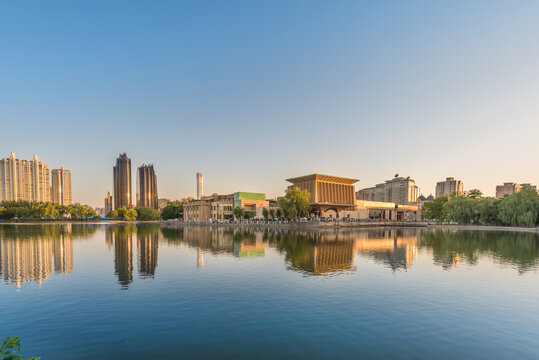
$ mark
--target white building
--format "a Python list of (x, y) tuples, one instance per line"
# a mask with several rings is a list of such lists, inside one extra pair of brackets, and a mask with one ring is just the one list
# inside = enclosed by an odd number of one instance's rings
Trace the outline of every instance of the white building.
[(38, 160), (37, 155), (34, 155), (33, 160), (27, 160), (17, 159), (12, 151), (9, 158), (0, 159), (0, 201), (19, 201), (42, 202), (50, 202), (50, 177), (48, 165), (43, 162)]

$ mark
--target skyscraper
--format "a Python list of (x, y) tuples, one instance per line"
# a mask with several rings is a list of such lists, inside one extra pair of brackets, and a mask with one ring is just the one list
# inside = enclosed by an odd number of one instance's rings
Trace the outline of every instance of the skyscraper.
[(114, 210), (124, 206), (129, 208), (132, 207), (132, 197), (131, 174), (131, 160), (127, 157), (126, 153), (122, 153), (116, 160), (116, 165), (114, 166), (113, 173), (114, 191), (113, 189)]
[(33, 160), (27, 160), (17, 159), (12, 151), (9, 158), (0, 159), (0, 201), (17, 201), (46, 202), (50, 202), (50, 175), (48, 165), (41, 161), (38, 161), (37, 155), (34, 155)]
[(154, 170), (153, 165), (146, 165), (144, 164), (138, 168), (137, 181), (137, 206), (142, 206), (151, 208), (158, 209), (157, 181), (157, 179)]
[(203, 173), (198, 173), (196, 174), (197, 184), (197, 199), (200, 200), (203, 195)]
[(112, 201), (112, 197), (110, 194), (110, 192), (107, 192), (107, 194), (104, 200), (104, 209), (105, 215), (108, 215), (109, 212), (112, 211), (112, 207), (113, 205)]
[(63, 205), (70, 205), (72, 202), (71, 179), (71, 173), (69, 170), (65, 170), (63, 166), (61, 166), (60, 169), (53, 169), (51, 172), (52, 183), (51, 192), (51, 201), (56, 204)]

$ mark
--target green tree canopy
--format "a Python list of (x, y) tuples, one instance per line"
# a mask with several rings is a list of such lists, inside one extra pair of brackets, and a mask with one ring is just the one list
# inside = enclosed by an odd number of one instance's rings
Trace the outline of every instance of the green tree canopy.
[(135, 210), (137, 214), (137, 219), (142, 220), (157, 220), (161, 219), (161, 213), (157, 210), (151, 208), (145, 207), (136, 207)]
[(182, 218), (183, 216), (183, 206), (185, 202), (184, 202), (177, 200), (178, 201), (173, 201), (168, 203), (166, 207), (162, 210), (161, 215), (162, 219), (165, 220)]

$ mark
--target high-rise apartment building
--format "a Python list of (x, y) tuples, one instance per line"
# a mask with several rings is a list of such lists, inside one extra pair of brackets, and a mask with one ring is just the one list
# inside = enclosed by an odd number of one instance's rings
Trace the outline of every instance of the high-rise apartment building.
[(454, 195), (459, 196), (464, 196), (463, 182), (460, 180), (456, 180), (452, 177), (448, 177), (445, 181), (438, 182), (436, 186), (436, 191), (435, 193), (437, 198), (441, 196), (450, 196)]
[(137, 206), (142, 206), (151, 208), (158, 209), (157, 179), (154, 170), (153, 165), (146, 165), (144, 164), (138, 168), (137, 179)]
[(127, 157), (126, 153), (122, 153), (116, 160), (116, 164), (113, 169), (113, 183), (114, 188), (113, 192), (114, 210), (124, 206), (128, 208), (132, 207), (131, 164), (131, 160)]
[(196, 174), (197, 184), (197, 200), (199, 200), (202, 198), (203, 194), (203, 173), (198, 173)]
[(37, 155), (34, 155), (33, 160), (27, 160), (17, 159), (12, 151), (9, 158), (0, 159), (0, 201), (17, 201), (46, 202), (50, 201), (50, 175), (48, 165), (38, 159)]
[(359, 200), (363, 200), (395, 203), (399, 205), (405, 205), (416, 202), (418, 197), (420, 194), (420, 188), (414, 184), (416, 182), (408, 177), (407, 178), (395, 176), (393, 179), (385, 181), (384, 183), (378, 184), (375, 187), (363, 189), (356, 192), (356, 198)]
[(70, 205), (72, 202), (71, 177), (71, 173), (69, 170), (65, 170), (63, 166), (61, 166), (60, 169), (53, 169), (51, 172), (51, 178), (52, 182), (51, 191), (51, 201), (56, 204), (63, 205)]
[(507, 182), (502, 185), (498, 186), (496, 186), (496, 198), (500, 199), (504, 197), (505, 195), (509, 195), (517, 193), (524, 189), (529, 189), (535, 191), (537, 191), (537, 187), (528, 183), (520, 184), (520, 185), (515, 183), (509, 182)]
[(110, 194), (110, 192), (107, 192), (107, 194), (104, 200), (104, 212), (106, 216), (109, 212), (113, 210), (113, 206), (112, 197)]

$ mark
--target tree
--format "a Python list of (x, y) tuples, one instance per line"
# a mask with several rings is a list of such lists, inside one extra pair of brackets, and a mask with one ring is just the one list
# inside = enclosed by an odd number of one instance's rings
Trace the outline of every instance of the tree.
[(169, 202), (166, 207), (162, 210), (161, 216), (163, 220), (175, 219), (182, 218), (183, 216), (183, 206), (185, 202), (184, 202), (177, 200), (178, 201)]
[[(286, 191), (286, 195), (285, 197), (288, 202), (288, 209), (289, 217), (305, 216), (309, 215), (310, 209), (310, 203), (311, 195), (309, 191), (305, 189), (303, 190), (298, 187), (294, 187)], [(291, 210), (293, 206), (296, 210)], [(290, 215), (295, 214), (295, 216)]]
[(498, 219), (503, 225), (524, 226), (533, 226), (538, 224), (539, 220), (539, 197), (536, 191), (528, 189), (525, 189), (517, 193), (511, 195), (507, 195), (499, 201), (498, 208)]
[(274, 210), (273, 208), (269, 210), (270, 219), (271, 218), (275, 218), (276, 214), (275, 213), (275, 208)]
[(119, 217), (119, 215), (117, 210), (112, 210), (107, 214), (107, 218), (114, 219), (120, 218)]
[(434, 220), (440, 223), (444, 221), (443, 212), (443, 208), (444, 204), (448, 202), (448, 196), (441, 196), (431, 201), (425, 202), (421, 208), (423, 220)]
[(246, 214), (248, 218), (248, 219), (252, 219), (256, 217), (256, 211), (252, 210), (247, 212), (246, 213)]
[(282, 212), (281, 208), (277, 208), (275, 212), (275, 215), (277, 218), (281, 218), (283, 214), (282, 213)]
[(241, 207), (237, 206), (236, 206), (233, 211), (234, 217), (237, 219), (242, 219), (244, 217), (245, 213), (245, 209)]
[(466, 195), (466, 197), (470, 198), (475, 199), (481, 198), (483, 196), (482, 192), (478, 189), (473, 189), (469, 191), (468, 191)]
[(268, 220), (269, 215), (269, 211), (268, 209), (264, 207), (262, 212), (264, 220)]
[(159, 211), (151, 208), (145, 207), (137, 207), (135, 209), (137, 213), (137, 219), (142, 220), (158, 220), (162, 217)]

